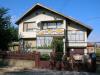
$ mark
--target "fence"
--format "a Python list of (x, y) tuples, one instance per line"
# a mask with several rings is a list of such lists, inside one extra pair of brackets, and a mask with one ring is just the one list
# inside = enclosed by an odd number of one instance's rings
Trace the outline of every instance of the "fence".
[(24, 52), (12, 51), (5, 51), (3, 52), (4, 51), (0, 52), (0, 58), (11, 59), (19, 59), (30, 60), (34, 60), (34, 58), (35, 52)]
[(81, 59), (81, 61), (79, 60), (77, 61), (72, 58), (73, 57), (67, 58), (64, 59), (66, 60), (62, 60), (63, 54), (64, 53), (58, 53), (60, 52), (56, 53), (58, 52), (54, 53), (56, 52), (51, 52), (50, 57), (50, 59), (46, 60), (41, 60), (41, 56), (40, 52), (13, 52), (9, 51), (7, 52), (0, 52), (0, 56), (1, 58), (10, 59), (17, 59), (30, 60), (34, 60), (35, 62), (35, 67), (38, 68), (52, 69), (63, 70), (78, 70), (76, 71), (84, 70), (88, 68), (91, 68), (91, 65), (90, 67), (88, 63), (88, 65), (83, 63)]
[[(49, 69), (55, 70), (53, 69), (60, 70), (77, 70), (77, 71), (82, 70), (85, 68), (83, 66), (85, 65), (80, 61), (73, 61), (73, 62), (65, 60), (62, 60), (63, 53), (58, 53), (60, 52), (56, 53), (51, 52), (50, 57), (50, 59), (48, 60), (41, 60), (40, 57), (40, 53), (39, 52), (37, 53), (36, 53), (35, 57), (36, 55), (35, 60), (36, 58), (35, 63), (37, 68), (40, 68), (44, 69), (42, 68)], [(71, 60), (71, 59), (70, 58), (70, 60)]]

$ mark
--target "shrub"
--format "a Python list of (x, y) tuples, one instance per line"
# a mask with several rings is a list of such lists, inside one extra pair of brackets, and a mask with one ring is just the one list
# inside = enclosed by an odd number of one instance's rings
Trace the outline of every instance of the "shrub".
[(62, 60), (63, 52), (63, 38), (61, 37), (58, 37), (54, 38), (51, 45), (52, 47), (56, 52), (56, 59), (57, 61), (61, 61)]
[(40, 60), (49, 60), (50, 58), (51, 57), (47, 54), (43, 54), (40, 56)]
[(51, 45), (54, 50), (56, 50), (56, 52), (63, 52), (63, 38), (61, 37), (57, 37), (55, 38), (54, 38)]

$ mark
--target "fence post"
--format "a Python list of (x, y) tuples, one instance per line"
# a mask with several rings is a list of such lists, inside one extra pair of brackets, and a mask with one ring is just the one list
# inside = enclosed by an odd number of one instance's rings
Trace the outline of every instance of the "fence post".
[(35, 67), (38, 68), (39, 68), (40, 58), (40, 52), (36, 52), (35, 55)]

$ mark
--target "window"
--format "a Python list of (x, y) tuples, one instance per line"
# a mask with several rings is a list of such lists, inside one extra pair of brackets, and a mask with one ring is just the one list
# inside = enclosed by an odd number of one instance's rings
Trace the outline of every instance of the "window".
[(44, 22), (43, 25), (43, 29), (50, 29), (61, 28), (62, 22)]
[(84, 34), (81, 30), (79, 33), (79, 38), (80, 36), (79, 40), (84, 40)]
[(29, 32), (33, 31), (34, 28), (36, 28), (36, 23), (34, 22), (26, 22), (25, 24), (24, 22), (23, 29), (24, 31)]
[(68, 40), (71, 41), (75, 41), (73, 42), (78, 41), (84, 41), (84, 32), (82, 31), (68, 31)]
[(53, 37), (37, 37), (37, 47), (40, 48), (40, 47), (43, 48), (47, 48), (51, 46), (51, 44)]
[(55, 28), (56, 28), (56, 23), (48, 23), (48, 28), (52, 29)]
[(36, 40), (34, 39), (24, 39), (23, 42), (23, 50), (26, 51), (32, 51), (35, 47), (36, 49)]
[(61, 28), (62, 24), (62, 22), (57, 22), (57, 28)]
[(48, 27), (47, 23), (44, 23), (43, 25), (43, 29), (47, 29), (48, 28), (47, 25)]

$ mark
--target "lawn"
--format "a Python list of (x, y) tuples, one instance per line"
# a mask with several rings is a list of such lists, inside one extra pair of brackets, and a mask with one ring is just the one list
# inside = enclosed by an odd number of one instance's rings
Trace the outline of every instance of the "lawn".
[(97, 48), (96, 51), (96, 56), (100, 56), (100, 48)]

